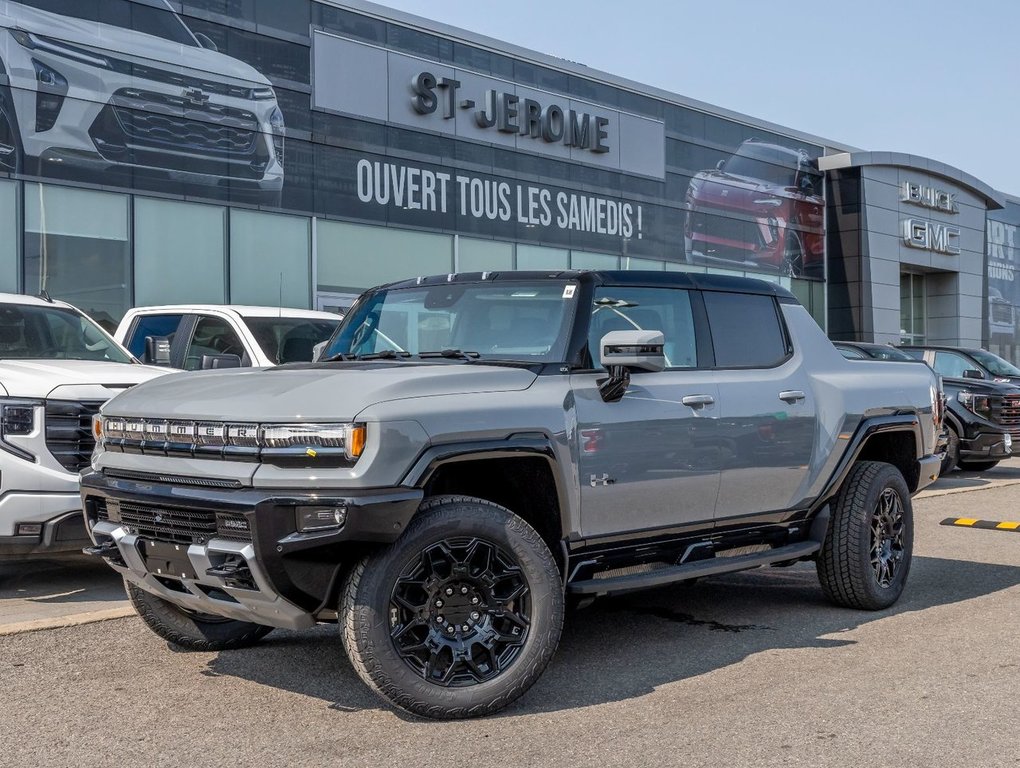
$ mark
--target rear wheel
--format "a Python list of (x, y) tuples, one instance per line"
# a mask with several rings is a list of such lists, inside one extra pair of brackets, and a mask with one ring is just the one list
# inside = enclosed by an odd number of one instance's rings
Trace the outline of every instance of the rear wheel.
[(843, 486), (832, 511), (826, 538), (816, 564), (818, 576), (824, 592), (831, 601), (842, 606), (871, 610), (886, 608), (896, 602), (904, 588), (911, 564), (913, 533), (912, 511), (909, 491), (898, 469), (884, 462), (862, 461), (855, 464)]
[(188, 611), (138, 587), (129, 582), (125, 582), (126, 591), (133, 606), (141, 618), (151, 630), (168, 642), (183, 649), (197, 651), (217, 651), (241, 648), (254, 644), (271, 631), (272, 627), (230, 619), (218, 616)]
[(973, 461), (961, 460), (958, 465), (960, 469), (968, 471), (982, 472), (993, 468), (999, 464), (999, 461), (995, 460), (979, 461)]
[(424, 502), (416, 518), (395, 543), (370, 555), (357, 564), (347, 579), (339, 610), (343, 644), (358, 675), (369, 687), (396, 706), (423, 716), (438, 718), (471, 717), (495, 713), (524, 693), (537, 680), (555, 651), (562, 627), (564, 604), (558, 568), (546, 544), (532, 527), (505, 508), (480, 499), (465, 497), (439, 497)]

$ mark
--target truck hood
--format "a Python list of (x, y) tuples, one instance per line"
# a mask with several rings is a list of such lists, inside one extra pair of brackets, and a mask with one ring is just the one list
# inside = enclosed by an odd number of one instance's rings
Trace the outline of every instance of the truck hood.
[(167, 376), (120, 394), (103, 411), (116, 416), (248, 422), (340, 422), (352, 419), (369, 406), (388, 401), (444, 395), (465, 395), (475, 393), (526, 390), (538, 376), (526, 369), (470, 364), (427, 364), (381, 361), (285, 366), (276, 368), (197, 372)]
[(56, 397), (63, 399), (106, 399), (129, 387), (165, 374), (168, 370), (137, 364), (129, 364), (84, 360), (8, 360), (0, 360), (0, 383), (8, 396), (37, 399)]

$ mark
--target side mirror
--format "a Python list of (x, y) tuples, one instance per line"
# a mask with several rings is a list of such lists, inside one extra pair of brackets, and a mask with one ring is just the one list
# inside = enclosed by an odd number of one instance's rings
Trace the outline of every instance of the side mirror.
[(153, 365), (162, 366), (170, 366), (171, 362), (170, 347), (170, 342), (169, 338), (161, 336), (145, 336), (144, 358), (143, 362)]
[(203, 33), (195, 33), (195, 37), (202, 48), (216, 52), (218, 51), (218, 47), (212, 39)]
[(201, 361), (201, 370), (233, 368), (237, 368), (241, 367), (241, 360), (240, 356), (233, 354), (223, 354), (219, 355), (203, 355)]
[(318, 362), (322, 354), (329, 342), (328, 340), (317, 343), (313, 347), (312, 362)]
[(629, 385), (631, 370), (660, 371), (665, 368), (665, 359), (663, 350), (664, 336), (660, 331), (633, 330), (635, 331), (613, 331), (603, 336), (600, 343), (602, 362), (609, 374), (608, 378), (599, 382), (599, 390), (604, 402), (615, 402), (621, 400)]
[(969, 379), (984, 379), (985, 377), (983, 373), (979, 370), (975, 369), (967, 369), (963, 371), (963, 377)]
[(629, 331), (612, 331), (603, 336), (600, 343), (602, 364), (608, 369), (613, 366), (650, 371), (660, 371), (665, 368), (664, 345), (664, 334), (660, 331), (636, 330)]

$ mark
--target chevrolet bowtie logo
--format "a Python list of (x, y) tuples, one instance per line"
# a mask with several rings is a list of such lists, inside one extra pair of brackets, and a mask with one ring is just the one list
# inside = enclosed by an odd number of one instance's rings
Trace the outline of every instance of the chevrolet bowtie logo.
[(186, 88), (183, 92), (183, 97), (187, 102), (196, 106), (201, 106), (205, 104), (209, 101), (209, 95), (199, 88), (195, 87), (196, 88)]

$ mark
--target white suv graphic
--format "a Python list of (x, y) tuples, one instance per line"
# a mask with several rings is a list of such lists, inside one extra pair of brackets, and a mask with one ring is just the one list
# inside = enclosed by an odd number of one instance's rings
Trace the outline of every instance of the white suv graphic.
[(167, 179), (206, 190), (218, 186), (234, 198), (278, 205), (283, 183), (284, 121), (270, 82), (250, 65), (218, 52), (209, 37), (194, 34), (165, 0), (0, 0), (0, 171), (51, 174), (48, 164), (102, 174), (124, 170), (129, 184), (139, 177)]

